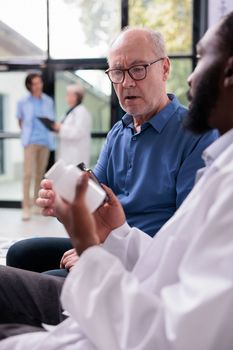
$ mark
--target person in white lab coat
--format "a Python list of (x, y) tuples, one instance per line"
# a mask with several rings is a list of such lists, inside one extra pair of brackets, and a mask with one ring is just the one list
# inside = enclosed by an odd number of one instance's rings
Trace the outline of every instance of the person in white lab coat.
[(58, 149), (57, 158), (63, 160), (67, 164), (72, 164), (76, 165), (82, 162), (89, 166), (90, 160), (91, 129), (91, 118), (90, 114), (86, 108), (82, 103), (84, 96), (84, 88), (77, 84), (73, 84), (68, 86), (67, 85), (66, 100), (70, 108), (60, 123), (56, 122), (53, 127), (54, 131), (58, 134)]
[[(208, 31), (198, 45), (198, 65), (188, 80), (190, 87), (190, 110), (188, 127), (200, 132), (216, 126), (222, 135), (217, 141), (206, 149), (203, 156), (206, 162), (205, 171), (200, 172), (198, 182), (190, 194), (175, 214), (163, 227), (153, 239), (138, 229), (129, 227), (125, 220), (123, 210), (118, 200), (106, 187), (110, 199), (92, 216), (85, 205), (85, 193), (87, 185), (87, 175), (83, 174), (81, 183), (78, 187), (74, 203), (68, 204), (57, 197), (52, 190), (52, 184), (45, 180), (38, 202), (44, 209), (44, 215), (56, 214), (63, 222), (71, 237), (80, 259), (65, 281), (61, 298), (63, 307), (71, 315), (58, 326), (52, 327), (45, 326), (46, 332), (29, 333), (11, 337), (0, 342), (0, 350), (28, 349), (65, 350), (127, 350), (233, 350), (233, 330), (231, 312), (233, 306), (233, 158), (233, 12), (217, 26)], [(3, 282), (0, 289), (5, 289)]]

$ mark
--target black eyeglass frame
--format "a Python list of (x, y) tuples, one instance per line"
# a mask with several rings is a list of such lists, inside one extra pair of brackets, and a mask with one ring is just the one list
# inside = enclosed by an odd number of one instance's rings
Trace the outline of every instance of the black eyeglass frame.
[[(138, 81), (143, 80), (146, 78), (147, 74), (147, 67), (152, 66), (150, 65), (154, 65), (153, 64), (165, 59), (167, 57), (160, 57), (154, 61), (146, 64), (138, 64), (131, 67), (127, 69), (113, 68), (108, 68), (105, 72), (105, 74), (107, 74), (110, 80), (113, 84), (120, 84), (124, 81), (125, 77), (125, 72), (128, 72), (129, 75), (133, 80)], [(139, 79), (135, 79), (130, 72), (131, 68), (132, 69), (136, 67), (144, 67), (145, 71), (145, 75), (144, 77)], [(116, 82), (112, 81), (112, 80), (109, 75), (109, 71), (110, 73), (112, 71), (120, 71), (124, 74), (122, 74), (122, 79), (120, 82)]]

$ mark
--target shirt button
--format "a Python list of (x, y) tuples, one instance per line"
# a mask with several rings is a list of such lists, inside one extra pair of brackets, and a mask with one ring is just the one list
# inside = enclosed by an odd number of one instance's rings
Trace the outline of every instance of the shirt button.
[(136, 141), (136, 137), (132, 137), (132, 140), (135, 141)]

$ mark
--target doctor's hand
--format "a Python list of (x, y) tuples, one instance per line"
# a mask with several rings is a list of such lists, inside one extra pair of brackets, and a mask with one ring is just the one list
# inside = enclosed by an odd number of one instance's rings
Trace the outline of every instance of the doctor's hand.
[(76, 193), (74, 201), (71, 203), (62, 200), (64, 205), (68, 209), (61, 212), (60, 213), (61, 220), (67, 231), (72, 241), (74, 247), (78, 255), (81, 255), (83, 251), (92, 246), (100, 244), (100, 239), (98, 236), (96, 229), (95, 220), (93, 216), (90, 212), (86, 205), (85, 196), (88, 185), (88, 181), (89, 177), (87, 173), (83, 173), (80, 178), (80, 184), (76, 188)]
[(123, 225), (126, 220), (125, 216), (124, 211), (118, 199), (112, 191), (111, 189), (106, 186), (102, 184), (103, 189), (106, 191), (108, 200), (94, 212), (94, 216), (96, 224), (96, 228), (98, 235), (100, 238), (101, 243), (103, 243), (111, 231)]
[(81, 179), (81, 183), (77, 186), (75, 199), (73, 203), (67, 203), (63, 201), (68, 208), (61, 213), (61, 220), (70, 236), (74, 247), (79, 255), (86, 249), (91, 246), (98, 245), (103, 242), (112, 230), (122, 225), (125, 221), (125, 217), (124, 212), (118, 200), (112, 192), (112, 191), (105, 186), (104, 187), (108, 195), (108, 201), (98, 208), (94, 214), (91, 214), (86, 205), (85, 199), (85, 195), (88, 185), (88, 181), (89, 177), (87, 173), (83, 173)]

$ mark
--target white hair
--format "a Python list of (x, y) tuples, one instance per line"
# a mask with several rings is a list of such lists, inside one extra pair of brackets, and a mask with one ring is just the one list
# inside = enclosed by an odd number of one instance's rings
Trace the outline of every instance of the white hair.
[(68, 85), (66, 89), (68, 93), (69, 92), (76, 94), (79, 99), (80, 104), (81, 103), (85, 94), (85, 89), (81, 86), (77, 84), (70, 84), (72, 85)]

